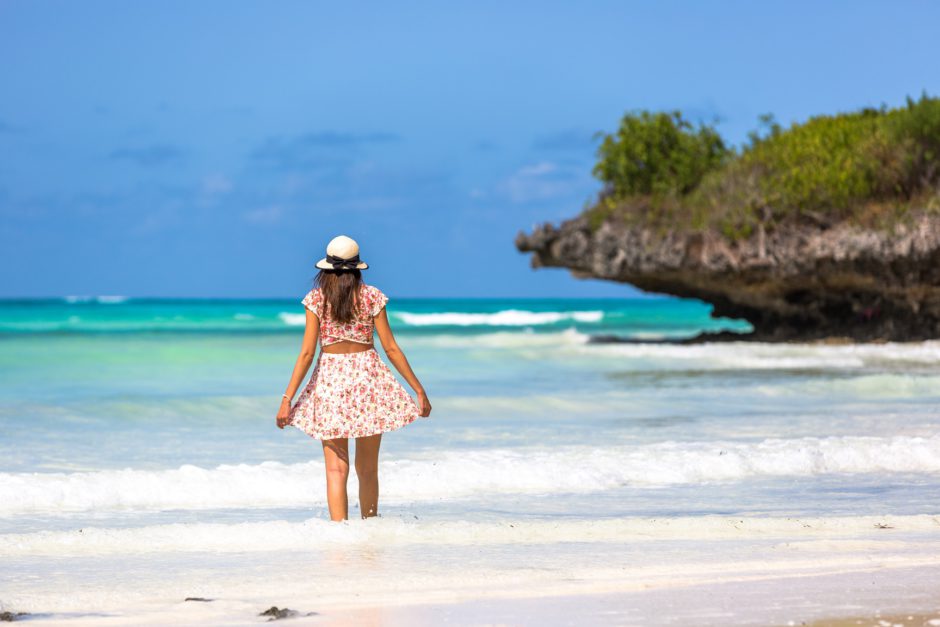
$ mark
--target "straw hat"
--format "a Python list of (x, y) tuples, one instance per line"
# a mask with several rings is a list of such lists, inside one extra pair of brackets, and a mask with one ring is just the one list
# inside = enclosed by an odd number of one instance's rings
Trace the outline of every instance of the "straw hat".
[(333, 270), (341, 270), (364, 269), (369, 268), (368, 264), (359, 260), (359, 247), (356, 241), (351, 238), (344, 235), (339, 235), (331, 240), (327, 246), (326, 251), (326, 257), (317, 262), (315, 266), (320, 269)]

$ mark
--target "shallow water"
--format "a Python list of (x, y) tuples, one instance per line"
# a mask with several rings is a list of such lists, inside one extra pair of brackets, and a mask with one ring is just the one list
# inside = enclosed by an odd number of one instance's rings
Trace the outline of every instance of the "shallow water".
[[(846, 346), (734, 343), (678, 345), (588, 343), (591, 334), (639, 338), (691, 336), (704, 329), (747, 330), (740, 322), (709, 319), (706, 305), (672, 300), (410, 300), (392, 298), (387, 308), (397, 339), (432, 398), (433, 415), (383, 437), (381, 520), (328, 524), (319, 444), (295, 429), (277, 430), (273, 419), (299, 347), (304, 317), (301, 305), (292, 301), (153, 301), (77, 299), (0, 303), (0, 555), (7, 567), (0, 577), (0, 604), (25, 611), (65, 612), (79, 604), (104, 610), (147, 601), (146, 587), (169, 571), (195, 593), (207, 575), (232, 598), (240, 588), (231, 569), (252, 571), (263, 553), (335, 549), (339, 561), (379, 550), (384, 574), (399, 572), (423, 546), (421, 568), (409, 571), (409, 585), (435, 587), (457, 560), (466, 565), (472, 590), (486, 592), (514, 582), (549, 586), (575, 576), (609, 587), (619, 580), (596, 562), (639, 566), (668, 553), (695, 563), (732, 563), (750, 556), (758, 535), (708, 542), (658, 536), (637, 517), (693, 524), (714, 540), (708, 516), (774, 521), (805, 517), (838, 517), (870, 524), (866, 516), (907, 516), (904, 555), (934, 544), (940, 481), (940, 342)], [(892, 549), (858, 531), (840, 531), (842, 540), (862, 537), (851, 556)], [(130, 572), (124, 601), (114, 598), (109, 583), (115, 569)], [(284, 576), (309, 576), (309, 561), (280, 561)], [(324, 603), (349, 600), (321, 580)], [(657, 549), (635, 545), (645, 533), (665, 542)], [(495, 567), (495, 556), (530, 570)], [(354, 477), (350, 482), (351, 516), (356, 517)], [(476, 549), (492, 557), (475, 564)]]

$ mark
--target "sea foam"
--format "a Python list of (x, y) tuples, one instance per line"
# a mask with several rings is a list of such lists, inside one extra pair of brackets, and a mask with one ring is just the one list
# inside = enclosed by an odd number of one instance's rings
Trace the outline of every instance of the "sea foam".
[(70, 304), (77, 304), (94, 302), (102, 304), (119, 304), (124, 303), (130, 300), (128, 296), (120, 295), (67, 295), (62, 297), (62, 300)]
[(691, 345), (663, 344), (600, 343), (574, 347), (579, 354), (589, 354), (596, 359), (607, 359), (621, 363), (629, 360), (645, 368), (686, 366), (713, 370), (734, 369), (828, 369), (853, 370), (867, 367), (886, 368), (933, 368), (940, 360), (940, 340), (907, 344), (902, 343), (835, 345), (800, 343), (779, 344), (742, 341), (707, 343)]
[(88, 526), (75, 530), (0, 534), (0, 556), (97, 556), (143, 553), (171, 553), (190, 552), (237, 553), (279, 551), (299, 551), (355, 545), (375, 546), (432, 545), (444, 546), (553, 544), (565, 542), (630, 543), (664, 540), (767, 540), (771, 538), (823, 538), (856, 537), (871, 533), (880, 524), (910, 532), (932, 532), (937, 525), (934, 515), (923, 514), (896, 516), (786, 517), (756, 517), (709, 515), (683, 517), (545, 520), (520, 518), (495, 521), (430, 521), (386, 518), (364, 521), (352, 519), (342, 526), (320, 518), (296, 522), (280, 520), (232, 523), (178, 523), (116, 528)]
[[(900, 436), (886, 437), (851, 436), (819, 438), (769, 439), (753, 442), (664, 442), (655, 444), (608, 447), (499, 448), (483, 450), (452, 450), (417, 458), (384, 460), (381, 465), (384, 500), (394, 503), (482, 497), (495, 494), (514, 495), (589, 493), (627, 486), (642, 487), (734, 481), (767, 477), (802, 477), (835, 473), (940, 473), (940, 433), (929, 437)], [(68, 473), (0, 473), (0, 516), (42, 512), (299, 507), (323, 502), (322, 486), (323, 466), (321, 461), (291, 464), (270, 461), (255, 465), (241, 464), (203, 468), (191, 465), (165, 470), (108, 470)]]
[(602, 311), (554, 311), (540, 312), (512, 309), (489, 313), (440, 312), (436, 313), (421, 313), (395, 312), (394, 316), (409, 325), (414, 326), (522, 326), (551, 324), (568, 320), (587, 323), (593, 323), (600, 322), (604, 315)]
[(305, 326), (306, 317), (306, 313), (297, 313), (279, 312), (278, 317), (286, 326)]

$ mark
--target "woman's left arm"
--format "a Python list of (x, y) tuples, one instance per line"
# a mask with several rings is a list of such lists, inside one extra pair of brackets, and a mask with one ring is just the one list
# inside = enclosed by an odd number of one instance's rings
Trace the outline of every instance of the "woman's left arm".
[(309, 309), (306, 309), (306, 324), (300, 353), (296, 361), (290, 382), (281, 403), (276, 419), (278, 428), (282, 429), (287, 424), (291, 407), (291, 401), (306, 375), (315, 356), (319, 333), (319, 317)]

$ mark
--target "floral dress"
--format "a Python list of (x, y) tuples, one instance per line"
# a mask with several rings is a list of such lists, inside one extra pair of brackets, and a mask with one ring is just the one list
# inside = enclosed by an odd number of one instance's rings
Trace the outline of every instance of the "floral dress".
[[(363, 351), (350, 353), (327, 353), (321, 350), (310, 378), (291, 408), (288, 424), (301, 430), (315, 439), (358, 438), (394, 430), (412, 422), (420, 415), (418, 406), (373, 347)], [(358, 314), (351, 323), (341, 323), (331, 318), (328, 306), (319, 289), (312, 290), (300, 301), (319, 318), (321, 346), (345, 340), (371, 344), (374, 331), (374, 317), (380, 313), (389, 299), (377, 287), (360, 283)]]

